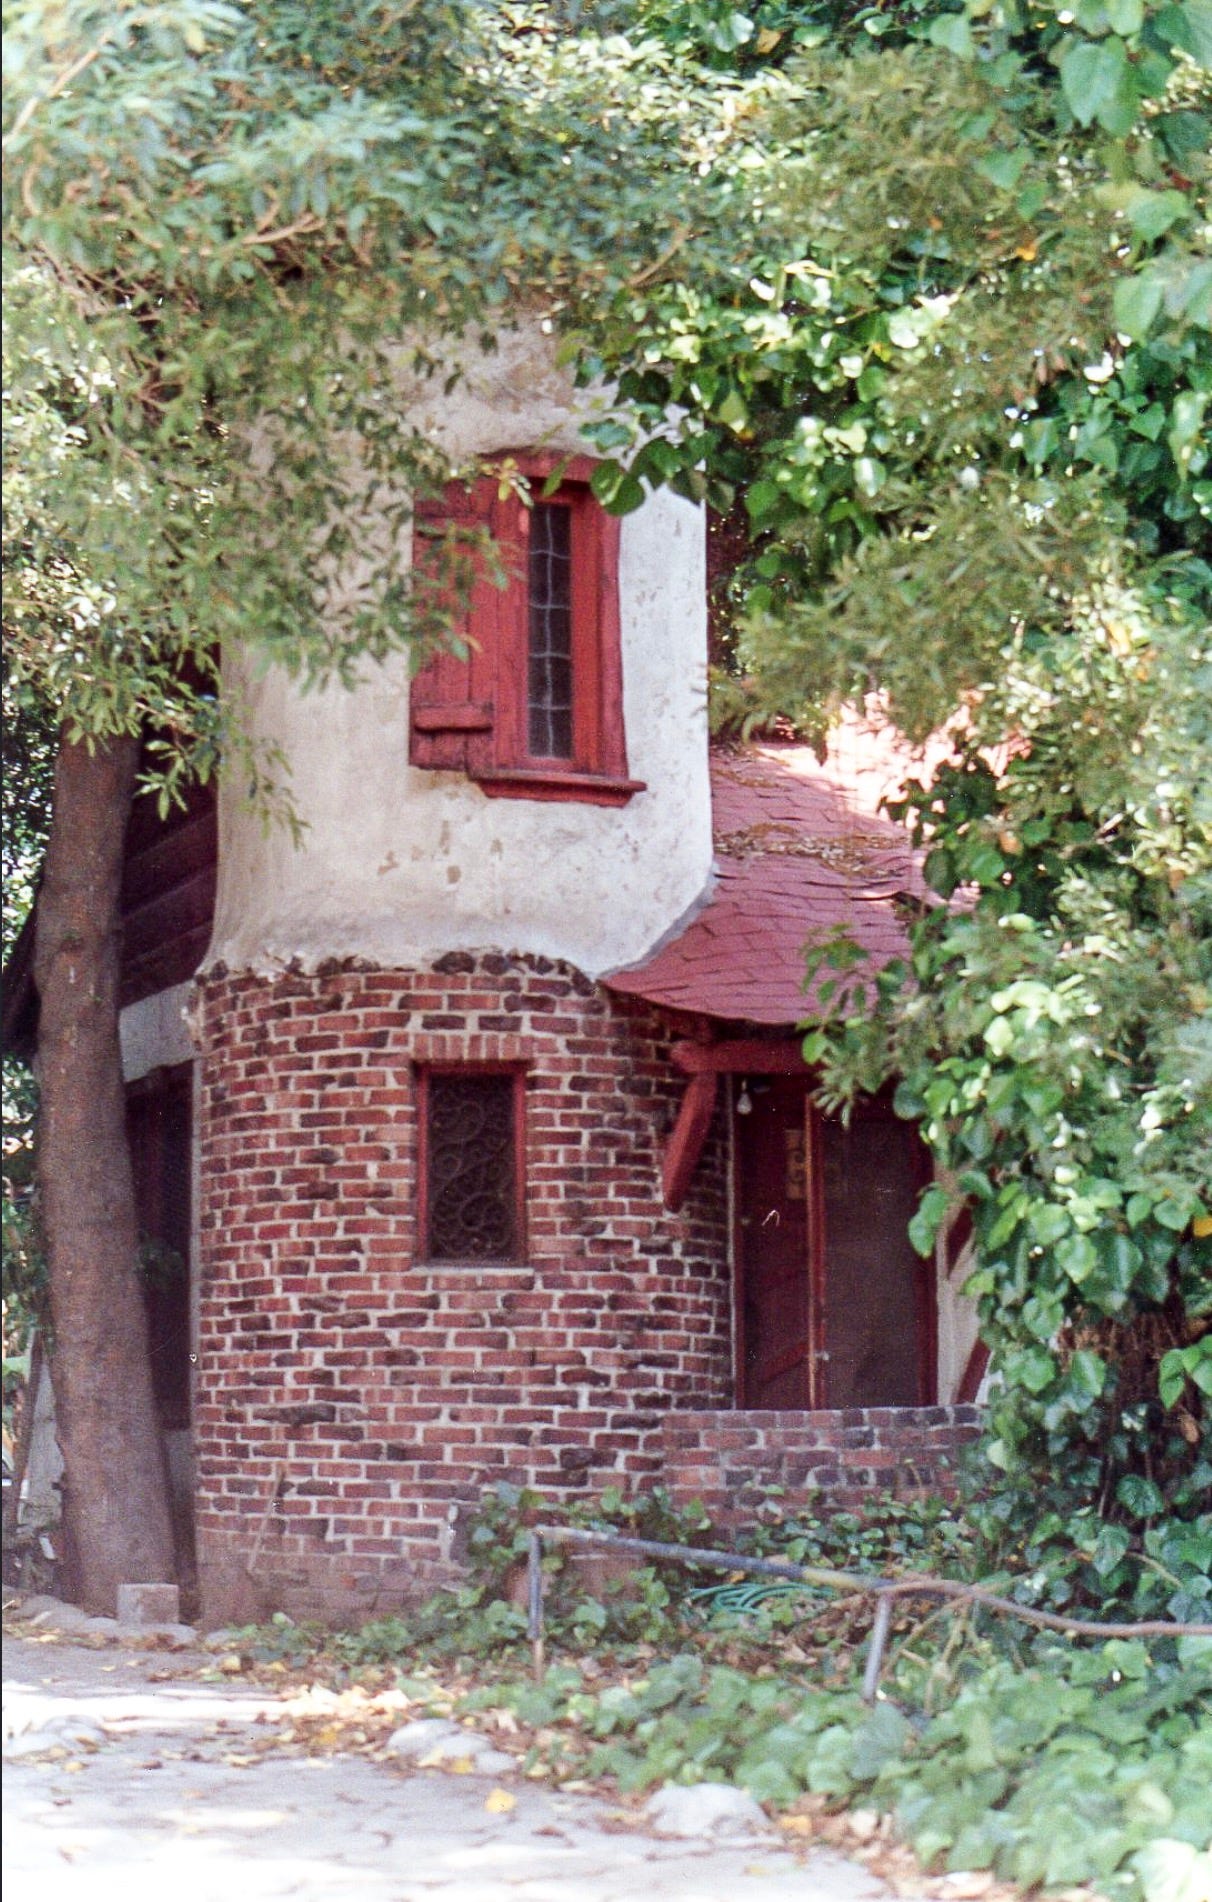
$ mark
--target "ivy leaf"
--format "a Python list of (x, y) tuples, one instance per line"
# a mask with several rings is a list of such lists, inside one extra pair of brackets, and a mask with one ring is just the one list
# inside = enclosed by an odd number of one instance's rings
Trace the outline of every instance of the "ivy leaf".
[(948, 1194), (940, 1185), (935, 1184), (925, 1189), (920, 1203), (908, 1226), (908, 1233), (911, 1244), (919, 1255), (925, 1258), (931, 1254), (940, 1227), (950, 1205)]
[(1212, 0), (1179, 0), (1179, 3), (1161, 8), (1151, 23), (1154, 30), (1169, 44), (1189, 54), (1196, 64), (1212, 70)]
[(1135, 233), (1146, 242), (1154, 242), (1192, 210), (1192, 205), (1185, 193), (1175, 190), (1155, 191), (1143, 190), (1133, 197), (1128, 209), (1129, 220)]
[(934, 45), (951, 52), (957, 57), (966, 60), (974, 57), (975, 47), (969, 19), (962, 13), (951, 13), (931, 21), (925, 37)]
[(1100, 43), (1081, 42), (1070, 47), (1060, 58), (1060, 71), (1063, 93), (1077, 122), (1087, 127), (1096, 120), (1108, 131), (1120, 137), (1130, 129), (1135, 117), (1137, 94), (1124, 43), (1117, 36)]
[(977, 169), (994, 184), (1000, 188), (1009, 190), (1015, 187), (1028, 160), (1029, 155), (1025, 147), (1021, 146), (1008, 150), (996, 151), (981, 158), (977, 163)]
[(1164, 1510), (1165, 1501), (1159, 1487), (1150, 1479), (1138, 1474), (1126, 1474), (1120, 1480), (1116, 1488), (1116, 1500), (1136, 1516), (1143, 1518), (1155, 1516)]
[(1092, 1558), (1093, 1566), (1100, 1576), (1105, 1576), (1121, 1561), (1131, 1546), (1131, 1536), (1127, 1529), (1119, 1525), (1104, 1524), (1100, 1529)]
[(1098, 1263), (1098, 1252), (1095, 1244), (1088, 1235), (1077, 1233), (1056, 1244), (1055, 1255), (1057, 1262), (1069, 1279), (1079, 1285), (1087, 1279)]
[(1202, 1902), (1212, 1890), (1212, 1851), (1199, 1849), (1191, 1843), (1177, 1838), (1159, 1837), (1137, 1852), (1131, 1861), (1139, 1876), (1146, 1902)]
[(850, 1768), (852, 1776), (859, 1782), (872, 1781), (891, 1760), (900, 1755), (909, 1734), (909, 1725), (901, 1711), (892, 1702), (879, 1702), (854, 1734)]

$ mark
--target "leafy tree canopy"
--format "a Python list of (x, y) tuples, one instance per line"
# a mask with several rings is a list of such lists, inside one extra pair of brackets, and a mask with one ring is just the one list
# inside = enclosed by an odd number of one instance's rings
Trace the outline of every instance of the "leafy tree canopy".
[[(412, 591), (398, 554), (410, 490), (443, 475), (392, 399), (402, 361), (540, 306), (561, 328), (582, 379), (614, 378), (631, 412), (597, 424), (599, 498), (622, 513), (659, 481), (741, 517), (751, 550), (733, 584), (737, 644), (719, 698), (733, 719), (786, 711), (819, 733), (836, 701), (877, 692), (910, 734), (954, 724), (956, 762), (913, 801), (939, 906), (915, 929), (912, 959), (861, 992), (841, 969), (834, 1016), (811, 1043), (835, 1099), (892, 1074), (977, 1224), (977, 1292), (1004, 1383), (990, 1450), (1007, 1477), (997, 1510), (1013, 1523), (1017, 1497), (1075, 1557), (1082, 1584), (1125, 1593), (1168, 1574), (1169, 1511), (1192, 1523), (1212, 1476), (1207, 1183), (1212, 1179), (1212, 820), (1208, 784), (1212, 492), (1204, 420), (1212, 373), (1212, 282), (1207, 201), (1212, 124), (1212, 0), (922, 0), (862, 6), (851, 0), (646, 0), (581, 8), (332, 0), (232, 7), (210, 0), (8, 8), (5, 257), (12, 506), (5, 528), (11, 694), (19, 708), (91, 735), (155, 728), (165, 786), (243, 744), (213, 689), (217, 646), (246, 637), (306, 675), (348, 674), (360, 655), (441, 634), (440, 608)], [(246, 757), (249, 780), (272, 798), (276, 762)], [(927, 1248), (947, 1199), (925, 1202), (916, 1230)]]
[[(919, 1118), (945, 1178), (923, 1201), (914, 1236), (925, 1253), (958, 1196), (973, 1209), (978, 1268), (971, 1281), (1001, 1383), (986, 1451), (1005, 1477), (990, 1514), (1032, 1553), (1067, 1553), (1051, 1590), (1170, 1594), (1174, 1615), (1191, 1615), (1190, 1589), (1175, 1590), (1167, 1510), (1196, 1521), (1212, 1481), (1208, 1396), (1212, 1391), (1212, 806), (1206, 764), (1212, 750), (1212, 472), (1203, 422), (1212, 381), (1212, 286), (1207, 193), (1212, 132), (1212, 8), (1128, 0), (865, 8), (654, 6), (651, 18), (713, 68), (730, 34), (737, 60), (778, 73), (766, 96), (746, 100), (766, 162), (753, 181), (758, 243), (724, 290), (690, 276), (619, 296), (613, 329), (586, 362), (619, 370), (637, 420), (630, 438), (613, 418), (596, 435), (619, 459), (598, 477), (604, 497), (631, 504), (637, 476), (665, 479), (747, 522), (750, 555), (732, 581), (737, 646), (717, 696), (724, 719), (753, 723), (779, 709), (819, 735), (837, 701), (875, 693), (911, 735), (952, 725), (955, 759), (907, 802), (939, 904), (912, 930), (913, 956), (870, 982), (845, 945), (817, 946), (813, 961), (834, 963), (830, 1015), (807, 1039), (833, 1104), (897, 1075), (902, 1113)], [(639, 439), (673, 404), (685, 418), (677, 441)], [(1207, 1520), (1197, 1536), (1212, 1573)]]
[(65, 5), (6, 8), (5, 254), (9, 509), (5, 531), (10, 698), (89, 734), (155, 726), (166, 784), (212, 765), (219, 744), (239, 738), (214, 697), (212, 671), (219, 644), (253, 636), (263, 651), (308, 674), (347, 673), (356, 656), (440, 632), (440, 610), (409, 589), (403, 559), (409, 491), (447, 474), (396, 399), (402, 363), (423, 367), (443, 332), (486, 336), (529, 306), (610, 296), (677, 253), (691, 222), (733, 232), (748, 214), (722, 178), (717, 156), (738, 138), (720, 84), (682, 73), (657, 40), (572, 32), (545, 10), (370, 0), (233, 7), (214, 0), (112, 6), (72, 0)]

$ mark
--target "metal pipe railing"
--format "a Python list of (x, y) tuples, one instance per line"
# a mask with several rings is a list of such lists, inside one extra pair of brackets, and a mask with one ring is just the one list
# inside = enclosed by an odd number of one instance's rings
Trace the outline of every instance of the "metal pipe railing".
[(728, 1550), (676, 1545), (587, 1528), (541, 1525), (528, 1530), (528, 1632), (536, 1679), (543, 1675), (545, 1650), (542, 1561), (544, 1544), (594, 1547), (689, 1565), (782, 1579), (875, 1597), (876, 1607), (864, 1671), (862, 1694), (864, 1701), (874, 1703), (891, 1623), (893, 1599), (899, 1596), (934, 1596), (973, 1603), (1034, 1626), (1079, 1636), (1122, 1638), (1212, 1636), (1212, 1624), (1176, 1623), (1161, 1620), (1136, 1623), (1079, 1620), (1026, 1607), (979, 1586), (921, 1575), (877, 1578), (836, 1569), (755, 1557)]

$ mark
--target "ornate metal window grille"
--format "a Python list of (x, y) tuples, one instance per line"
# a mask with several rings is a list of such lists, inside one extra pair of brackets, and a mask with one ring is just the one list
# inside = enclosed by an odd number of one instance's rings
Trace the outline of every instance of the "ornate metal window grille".
[(572, 535), (571, 508), (558, 502), (537, 502), (531, 509), (528, 564), (528, 745), (532, 756), (570, 759), (573, 751), (572, 578)]
[(511, 1074), (428, 1074), (426, 1091), (427, 1183), (427, 1258), (433, 1261), (517, 1260), (520, 1252), (515, 1113), (515, 1077)]

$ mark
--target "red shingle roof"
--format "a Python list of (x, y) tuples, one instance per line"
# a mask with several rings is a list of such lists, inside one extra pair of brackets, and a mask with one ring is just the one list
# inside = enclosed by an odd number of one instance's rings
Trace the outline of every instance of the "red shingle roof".
[(769, 743), (713, 755), (712, 767), (716, 881), (704, 905), (682, 931), (639, 964), (605, 978), (608, 988), (680, 1011), (769, 1025), (792, 1025), (805, 1016), (811, 1002), (804, 992), (805, 946), (844, 926), (878, 967), (908, 948), (895, 902), (901, 894), (919, 895), (925, 890), (906, 830), (879, 810), (882, 798), (898, 794), (907, 780), (924, 777), (944, 750), (914, 751), (894, 730), (851, 717), (832, 731), (824, 764), (804, 745)]

